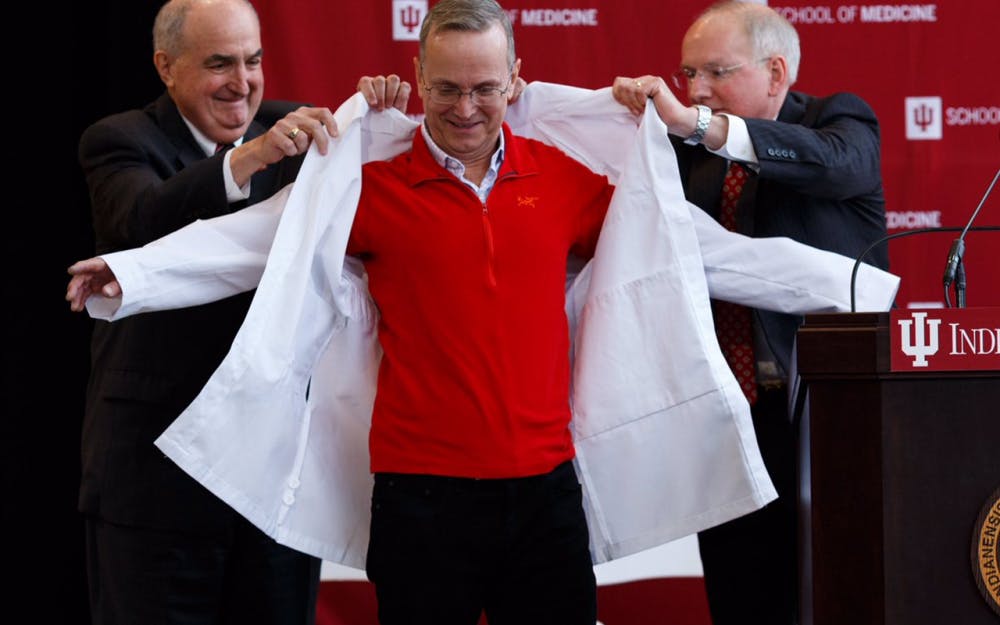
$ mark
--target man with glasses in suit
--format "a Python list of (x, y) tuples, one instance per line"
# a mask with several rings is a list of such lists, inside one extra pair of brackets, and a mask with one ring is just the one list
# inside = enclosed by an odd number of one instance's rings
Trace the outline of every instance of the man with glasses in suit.
[[(707, 8), (689, 27), (682, 42), (681, 67), (671, 78), (672, 85), (689, 98), (690, 107), (674, 96), (665, 80), (654, 75), (616, 78), (613, 88), (614, 97), (639, 114), (650, 100), (672, 135), (687, 199), (733, 230), (755, 237), (787, 237), (812, 246), (855, 258), (887, 232), (881, 175), (879, 127), (873, 110), (858, 96), (845, 92), (819, 98), (790, 90), (797, 77), (800, 55), (798, 36), (793, 26), (767, 5), (727, 0)], [(797, 531), (796, 430), (788, 411), (787, 377), (792, 365), (794, 339), (801, 317), (713, 301), (713, 312), (720, 344), (750, 403), (756, 435), (767, 469), (779, 493), (779, 499), (760, 510), (698, 534), (711, 614), (716, 625), (742, 624), (787, 625), (797, 620)], [(884, 244), (869, 255), (867, 261), (884, 270), (889, 264)]]

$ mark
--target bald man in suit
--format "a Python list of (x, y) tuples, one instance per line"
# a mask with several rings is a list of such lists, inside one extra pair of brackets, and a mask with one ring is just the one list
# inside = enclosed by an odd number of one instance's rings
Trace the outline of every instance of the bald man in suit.
[[(247, 311), (252, 293), (195, 308), (144, 314), (120, 323), (95, 323), (82, 443), (82, 478), (78, 504), (86, 524), (88, 580), (93, 623), (106, 625), (146, 623), (267, 623), (300, 625), (314, 622), (320, 560), (277, 544), (176, 467), (152, 443), (193, 399), (225, 355)], [(314, 140), (322, 151), (337, 130), (330, 110), (264, 101), (259, 20), (246, 0), (171, 0), (162, 7), (154, 24), (154, 64), (167, 90), (146, 108), (110, 115), (85, 130), (79, 144), (79, 157), (90, 195), (98, 253), (141, 246), (198, 219), (225, 214), (265, 199), (293, 180), (305, 151)]]
[[(691, 106), (679, 102), (663, 79), (653, 75), (616, 78), (613, 88), (614, 97), (638, 114), (650, 100), (671, 132), (687, 199), (733, 230), (754, 237), (784, 237), (854, 258), (886, 234), (885, 208), (880, 165), (880, 133), (875, 113), (860, 97), (846, 92), (819, 98), (790, 90), (797, 77), (800, 55), (798, 35), (789, 22), (767, 6), (750, 2), (724, 1), (711, 6), (695, 19), (683, 38), (681, 68), (672, 78), (675, 87), (687, 94)], [(796, 622), (798, 609), (797, 550), (797, 433), (788, 411), (788, 379), (800, 317), (712, 302), (721, 345), (749, 401), (758, 444), (780, 498), (756, 512), (699, 533), (698, 537), (712, 619), (715, 625), (789, 625)], [(884, 243), (869, 254), (866, 261), (885, 270), (889, 265)]]

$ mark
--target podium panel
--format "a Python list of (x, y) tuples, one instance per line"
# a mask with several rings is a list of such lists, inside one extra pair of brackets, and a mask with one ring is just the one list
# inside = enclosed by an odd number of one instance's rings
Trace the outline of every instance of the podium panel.
[(800, 428), (799, 468), (801, 616), (802, 625), (939, 625), (943, 624), (996, 625), (1000, 620), (973, 570), (974, 531), (983, 506), (1000, 485), (1000, 370), (900, 372), (890, 371), (890, 313), (808, 315), (798, 334), (798, 390), (795, 398)]

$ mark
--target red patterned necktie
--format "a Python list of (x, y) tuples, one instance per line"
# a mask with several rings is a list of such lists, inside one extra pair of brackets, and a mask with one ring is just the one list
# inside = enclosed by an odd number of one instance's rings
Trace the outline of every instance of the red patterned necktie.
[[(750, 309), (741, 305), (713, 299), (713, 310), (715, 318), (715, 327), (721, 348), (745, 395), (751, 405), (757, 401), (757, 389)], [(719, 222), (729, 230), (736, 231), (737, 204), (747, 177), (745, 169), (734, 161), (730, 166), (724, 180)]]

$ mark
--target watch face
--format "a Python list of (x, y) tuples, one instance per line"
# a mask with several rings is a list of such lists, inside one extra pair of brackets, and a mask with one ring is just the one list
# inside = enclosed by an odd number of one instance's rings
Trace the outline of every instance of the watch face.
[(684, 142), (689, 145), (697, 145), (702, 141), (710, 123), (712, 113), (709, 107), (702, 105), (696, 105), (698, 115), (695, 130)]

